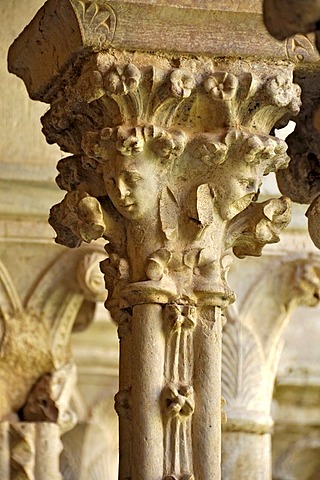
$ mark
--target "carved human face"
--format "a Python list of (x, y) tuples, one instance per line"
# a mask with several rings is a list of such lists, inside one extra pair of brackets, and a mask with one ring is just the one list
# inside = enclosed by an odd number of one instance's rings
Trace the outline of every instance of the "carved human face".
[(126, 218), (133, 220), (139, 220), (143, 218), (149, 218), (157, 215), (157, 209), (159, 189), (159, 173), (154, 163), (147, 160), (143, 152), (132, 157), (119, 155), (112, 163), (105, 167), (104, 172), (104, 179), (107, 192), (116, 209)]
[(257, 193), (261, 184), (261, 177), (254, 167), (247, 165), (241, 169), (238, 168), (238, 172), (234, 173), (232, 172), (232, 168), (229, 167), (229, 172), (219, 185), (214, 188), (216, 195), (216, 203), (221, 217), (225, 220), (229, 220), (235, 217), (239, 213), (248, 207), (256, 193)]

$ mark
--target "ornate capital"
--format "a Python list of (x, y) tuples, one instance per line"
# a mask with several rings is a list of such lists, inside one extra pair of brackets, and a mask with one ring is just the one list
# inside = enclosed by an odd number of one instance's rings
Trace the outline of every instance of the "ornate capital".
[[(299, 110), (299, 87), (292, 83), (292, 75), (288, 67), (271, 68), (251, 64), (250, 69), (240, 62), (224, 62), (219, 65), (209, 61), (182, 59), (178, 68), (173, 66), (170, 58), (122, 52), (95, 53), (66, 83), (64, 91), (60, 93), (43, 119), (43, 130), (49, 142), (57, 142), (63, 149), (74, 154), (59, 161), (57, 184), (68, 192), (62, 203), (52, 208), (50, 221), (58, 233), (56, 241), (72, 247), (104, 236), (108, 241), (108, 258), (102, 266), (109, 294), (108, 307), (132, 305), (145, 302), (208, 303), (225, 306), (234, 298), (226, 282), (228, 261), (223, 254), (232, 246), (237, 256), (259, 255), (264, 244), (278, 241), (278, 233), (289, 221), (290, 206), (286, 198), (260, 204), (254, 203), (264, 175), (287, 166), (286, 143), (268, 133), (273, 125), (284, 116), (296, 114)], [(251, 72), (259, 69), (259, 75)]]
[[(281, 260), (274, 260), (266, 270), (263, 278), (249, 285), (245, 299), (239, 309), (229, 309), (226, 313), (228, 320), (224, 328), (223, 341), (222, 372), (222, 393), (227, 402), (227, 411), (228, 421), (225, 427), (226, 431), (245, 431), (255, 433), (264, 433), (270, 431), (272, 424), (270, 413), (274, 382), (279, 360), (283, 345), (282, 340), (282, 334), (288, 323), (294, 309), (300, 305), (313, 307), (319, 304), (320, 280), (320, 264), (318, 258), (312, 256), (303, 258), (285, 258)], [(263, 320), (261, 316), (261, 310), (263, 304)]]

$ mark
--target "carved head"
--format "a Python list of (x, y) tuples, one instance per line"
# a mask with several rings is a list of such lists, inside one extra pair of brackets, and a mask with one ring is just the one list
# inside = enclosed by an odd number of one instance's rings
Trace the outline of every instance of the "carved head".
[(119, 154), (113, 162), (108, 162), (103, 170), (104, 179), (107, 192), (112, 202), (121, 215), (130, 220), (138, 220), (144, 217), (148, 217), (151, 212), (157, 212), (157, 206), (159, 195), (159, 191), (162, 185), (161, 178), (161, 174), (150, 159), (148, 159), (145, 151), (132, 156), (127, 156)]
[(253, 168), (241, 172), (241, 168), (237, 174), (230, 176), (228, 181), (222, 183), (215, 188), (215, 197), (217, 206), (222, 219), (229, 220), (235, 217), (239, 213), (249, 206), (254, 197), (258, 192), (261, 185), (262, 181), (259, 175), (257, 175)]
[(212, 190), (215, 204), (223, 220), (230, 220), (247, 207), (258, 193), (261, 185), (263, 176), (268, 173), (287, 166), (289, 159), (286, 153), (287, 146), (284, 141), (271, 136), (259, 136), (249, 131), (233, 128), (228, 130), (225, 136), (208, 134), (199, 136), (196, 141), (196, 154), (204, 164), (210, 166), (208, 182)]
[(158, 202), (162, 190), (166, 183), (166, 179), (175, 159), (183, 152), (186, 142), (183, 133), (161, 129), (154, 126), (135, 127), (121, 126), (113, 129), (107, 128), (97, 132), (89, 133), (82, 144), (87, 155), (97, 160), (101, 165), (106, 191), (115, 207), (121, 215), (130, 220), (148, 219), (158, 214)]

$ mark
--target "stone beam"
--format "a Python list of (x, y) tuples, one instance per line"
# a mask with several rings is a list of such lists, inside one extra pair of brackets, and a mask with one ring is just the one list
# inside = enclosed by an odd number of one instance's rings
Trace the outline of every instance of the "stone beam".
[[(231, 248), (237, 256), (260, 255), (264, 244), (279, 242), (279, 232), (289, 223), (291, 202), (285, 197), (256, 202), (263, 176), (287, 166), (286, 143), (269, 133), (276, 123), (299, 113), (301, 88), (292, 82), (293, 68), (284, 49), (268, 56), (278, 61), (262, 61), (252, 50), (253, 30), (256, 36), (258, 14), (232, 10), (191, 9), (179, 3), (173, 8), (170, 2), (150, 5), (133, 2), (65, 1), (59, 4), (71, 15), (53, 17), (55, 2), (49, 1), (10, 49), (9, 69), (23, 78), (32, 97), (50, 103), (50, 108), (43, 118), (43, 131), (49, 143), (56, 143), (70, 155), (59, 162), (57, 184), (68, 193), (62, 202), (51, 209), (50, 222), (57, 232), (56, 242), (72, 247), (101, 238), (106, 239), (107, 258), (101, 265), (109, 295), (106, 304), (119, 326), (120, 348), (120, 388), (115, 400), (120, 420), (120, 480), (211, 480), (220, 478), (221, 406), (221, 332), (224, 310), (236, 298), (227, 281)], [(230, 36), (234, 25), (246, 27), (242, 39), (251, 42), (243, 48), (238, 42), (229, 48), (230, 40), (221, 42), (214, 18), (229, 22)], [(58, 40), (63, 25), (71, 35), (62, 47)], [(209, 41), (200, 43), (203, 32)], [(256, 52), (266, 56), (262, 46)]]
[(32, 98), (50, 103), (55, 94), (49, 87), (58, 85), (61, 72), (68, 68), (69, 63), (76, 59), (79, 65), (92, 51), (103, 51), (111, 47), (123, 50), (134, 50), (158, 52), (170, 51), (174, 54), (181, 55), (188, 53), (193, 55), (236, 56), (287, 60), (291, 54), (291, 46), (275, 40), (267, 33), (261, 20), (261, 6), (259, 1), (249, 0), (238, 2), (236, 8), (234, 2), (228, 1), (210, 2), (202, 1), (200, 6), (188, 0), (156, 1), (82, 0), (48, 0), (31, 23), (20, 36), (20, 41), (12, 45), (9, 52), (9, 70), (23, 79)]

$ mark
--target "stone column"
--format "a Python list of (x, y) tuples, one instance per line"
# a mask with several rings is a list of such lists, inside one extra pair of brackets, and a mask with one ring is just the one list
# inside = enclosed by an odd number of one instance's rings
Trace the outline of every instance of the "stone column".
[[(57, 232), (56, 242), (72, 247), (104, 237), (108, 259), (101, 263), (109, 296), (106, 303), (119, 327), (120, 346), (120, 389), (115, 399), (120, 419), (120, 480), (212, 480), (220, 478), (221, 404), (221, 328), (224, 310), (236, 298), (227, 283), (231, 247), (237, 256), (260, 255), (263, 245), (279, 241), (278, 234), (290, 219), (290, 203), (286, 197), (255, 203), (264, 174), (287, 167), (286, 143), (269, 134), (272, 128), (283, 116), (294, 115), (299, 111), (299, 87), (292, 83), (292, 68), (288, 62), (267, 63), (259, 60), (225, 58), (236, 54), (221, 43), (205, 41), (202, 28), (213, 31), (226, 17), (212, 10), (186, 9), (181, 1), (175, 7), (145, 4), (142, 9), (136, 3), (63, 0), (58, 7), (50, 0), (11, 48), (9, 60), (11, 70), (23, 78), (32, 97), (49, 103), (51, 107), (42, 120), (48, 142), (55, 142), (72, 155), (59, 161), (58, 185), (67, 192), (65, 199), (51, 209), (50, 222)], [(250, 22), (246, 33), (251, 39), (256, 29)], [(163, 39), (163, 23), (173, 31)], [(230, 18), (236, 25), (237, 12), (230, 12)], [(194, 29), (194, 18), (203, 23)], [(61, 43), (61, 31), (66, 41)]]
[(239, 305), (239, 309), (227, 313), (228, 322), (224, 328), (222, 370), (222, 394), (226, 401), (226, 411), (228, 420), (224, 427), (222, 457), (222, 479), (227, 480), (240, 480), (248, 478), (248, 471), (254, 480), (268, 480), (272, 479), (271, 437), (273, 422), (271, 415), (271, 407), (275, 377), (283, 345), (282, 334), (288, 323), (293, 310), (299, 305), (314, 306), (318, 304), (320, 287), (320, 262), (316, 256), (293, 258), (289, 256), (282, 259), (269, 260), (263, 278), (253, 279), (247, 286), (243, 302)]

